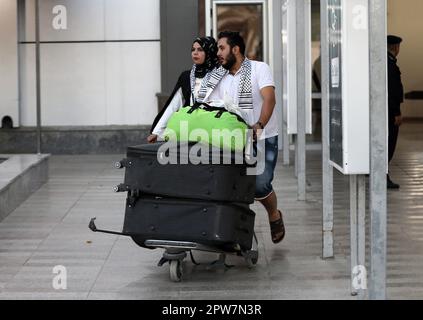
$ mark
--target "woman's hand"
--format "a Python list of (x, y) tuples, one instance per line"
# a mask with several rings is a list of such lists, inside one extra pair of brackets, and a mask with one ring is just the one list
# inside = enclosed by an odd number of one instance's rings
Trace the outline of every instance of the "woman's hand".
[(150, 143), (156, 143), (157, 141), (158, 136), (154, 134), (152, 134), (147, 137), (147, 142)]

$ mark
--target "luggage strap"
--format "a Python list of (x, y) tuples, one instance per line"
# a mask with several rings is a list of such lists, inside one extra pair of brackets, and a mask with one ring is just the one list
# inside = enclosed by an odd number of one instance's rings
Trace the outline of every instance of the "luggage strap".
[(238, 114), (229, 111), (224, 108), (210, 106), (209, 104), (196, 102), (193, 106), (187, 106), (191, 109), (186, 113), (191, 114), (202, 106), (204, 106), (203, 110), (211, 112), (215, 111), (219, 111), (218, 112), (215, 116), (215, 118), (220, 119), (225, 112), (237, 117), (238, 121), (239, 121), (245, 124), (250, 128), (250, 127), (242, 117), (241, 118)]

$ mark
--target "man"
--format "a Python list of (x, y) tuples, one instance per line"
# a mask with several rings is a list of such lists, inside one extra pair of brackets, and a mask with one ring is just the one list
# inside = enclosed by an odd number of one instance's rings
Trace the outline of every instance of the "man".
[[(404, 92), (401, 77), (401, 73), (397, 63), (397, 58), (400, 51), (400, 44), (402, 40), (400, 37), (389, 35), (387, 39), (388, 45), (388, 122), (389, 129), (388, 138), (388, 158), (389, 162), (392, 160), (396, 147), (399, 129), (402, 123), (402, 119), (400, 107), (401, 103), (403, 103)], [(387, 185), (388, 189), (398, 189), (400, 186), (392, 181), (391, 180), (388, 173), (387, 180)]]
[(274, 83), (269, 66), (263, 62), (251, 61), (245, 57), (245, 42), (238, 32), (225, 31), (220, 33), (218, 37), (218, 55), (219, 61), (223, 68), (227, 70), (209, 97), (209, 100), (229, 100), (243, 110), (243, 114), (247, 117), (246, 121), (253, 129), (257, 138), (265, 140), (265, 166), (264, 173), (256, 177), (256, 199), (262, 203), (268, 214), (273, 243), (278, 243), (284, 239), (285, 231), (282, 214), (277, 205), (277, 199), (271, 183), (273, 179), (278, 153), (278, 128), (276, 115), (274, 109), (276, 103)]

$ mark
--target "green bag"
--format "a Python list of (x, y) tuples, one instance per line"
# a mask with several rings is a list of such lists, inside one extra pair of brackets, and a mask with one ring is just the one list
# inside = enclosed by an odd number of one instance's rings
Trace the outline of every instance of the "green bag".
[(247, 140), (247, 134), (248, 126), (244, 120), (236, 114), (229, 112), (225, 109), (207, 106), (201, 109), (198, 105), (182, 108), (173, 114), (169, 120), (164, 135), (166, 141), (191, 142), (199, 142), (209, 144), (222, 149), (237, 151), (243, 151)]

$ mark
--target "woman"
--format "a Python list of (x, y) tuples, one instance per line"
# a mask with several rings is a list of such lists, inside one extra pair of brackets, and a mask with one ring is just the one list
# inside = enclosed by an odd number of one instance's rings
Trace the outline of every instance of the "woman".
[(191, 70), (185, 71), (181, 74), (173, 91), (161, 112), (156, 117), (151, 128), (150, 135), (147, 139), (148, 143), (153, 143), (157, 141), (158, 137), (162, 136), (169, 120), (172, 114), (184, 106), (193, 105), (198, 97), (198, 93), (207, 74), (218, 67), (217, 48), (217, 44), (214, 38), (210, 37), (205, 37), (201, 38), (197, 38), (193, 43), (191, 51), (191, 54), (194, 64)]

